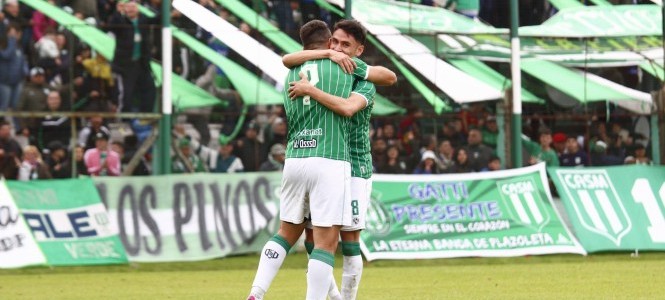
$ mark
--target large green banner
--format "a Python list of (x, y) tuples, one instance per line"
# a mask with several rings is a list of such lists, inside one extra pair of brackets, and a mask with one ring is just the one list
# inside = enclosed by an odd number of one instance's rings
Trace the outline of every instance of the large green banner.
[(373, 192), (367, 219), (367, 229), (361, 233), (361, 247), (368, 260), (460, 257), (477, 256), (494, 257), (562, 253), (587, 254), (564, 225), (553, 205), (547, 182), (544, 164), (530, 167), (504, 171), (467, 174), (441, 175), (374, 175)]
[(51, 180), (22, 182), (18, 181), (8, 181), (7, 185), (15, 202), (45, 257), (48, 264), (53, 266), (106, 264), (127, 263), (127, 258), (123, 247), (116, 231), (111, 224), (106, 209), (102, 203), (92, 181), (88, 179)]
[(278, 228), (279, 190), (281, 182), (281, 172), (265, 173), (219, 174), (203, 174), (173, 175), (142, 177), (98, 177), (94, 179), (100, 195), (108, 207), (111, 223), (116, 225), (123, 244), (131, 261), (140, 262), (160, 262), (202, 260), (252, 252), (258, 252)]
[(589, 252), (620, 250), (665, 250), (665, 166), (639, 166), (635, 165), (601, 168), (586, 168), (582, 169), (564, 168), (553, 168), (548, 170), (563, 202), (576, 234), (584, 247)]

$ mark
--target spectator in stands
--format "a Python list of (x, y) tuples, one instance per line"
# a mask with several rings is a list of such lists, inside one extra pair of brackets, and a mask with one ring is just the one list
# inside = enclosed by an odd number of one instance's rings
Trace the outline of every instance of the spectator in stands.
[(119, 176), (121, 167), (119, 154), (109, 149), (108, 142), (109, 136), (103, 132), (97, 132), (95, 135), (95, 148), (89, 149), (85, 151), (84, 158), (85, 164), (87, 168), (87, 172), (92, 176)]
[[(117, 79), (116, 85), (118, 93), (118, 109), (123, 112), (153, 112), (156, 96), (156, 90), (150, 67), (150, 61), (151, 45), (148, 26), (156, 23), (156, 19), (149, 19), (139, 14), (137, 3), (133, 0), (126, 3), (118, 3), (118, 12), (114, 14), (109, 23), (110, 30), (115, 36), (116, 44), (112, 69)], [(135, 100), (140, 102), (134, 105)]]
[(397, 146), (393, 145), (388, 147), (387, 153), (387, 157), (386, 161), (381, 163), (377, 165), (376, 170), (377, 168), (377, 173), (384, 174), (407, 174), (407, 163), (400, 156), (399, 150)]
[(235, 147), (235, 155), (239, 157), (243, 163), (244, 167), (244, 171), (251, 172), (258, 171), (259, 167), (267, 153), (263, 143), (258, 140), (258, 132), (259, 128), (257, 124), (251, 122), (245, 131), (245, 137), (237, 141)]
[(624, 163), (624, 159), (625, 158), (607, 154), (607, 150), (608, 146), (604, 141), (598, 140), (593, 148), (591, 155), (591, 164), (594, 166), (603, 166), (620, 165)]
[(11, 24), (7, 27), (6, 38), (0, 38), (0, 111), (16, 110), (19, 98), (21, 93), (24, 79), (28, 74), (28, 65), (27, 60), (20, 46), (20, 41), (22, 33), (20, 27), (16, 24)]
[(81, 63), (86, 71), (87, 76), (85, 77), (84, 92), (84, 97), (87, 97), (86, 111), (110, 111), (110, 104), (108, 100), (111, 98), (112, 90), (114, 86), (111, 69), (111, 66), (103, 55), (98, 53), (93, 57), (84, 59)]
[(185, 138), (183, 138), (178, 141), (178, 146), (180, 151), (182, 155), (177, 155), (173, 157), (172, 162), (172, 172), (177, 174), (182, 173), (192, 173), (205, 172), (206, 170), (202, 161), (200, 157), (196, 155), (192, 152), (190, 140)]
[(458, 128), (459, 126), (461, 129), (461, 121), (457, 120), (450, 120), (452, 121), (445, 122), (438, 134), (438, 140), (449, 140), (453, 148), (457, 149), (466, 143), (467, 138), (465, 136)]
[(546, 166), (550, 167), (555, 166), (560, 166), (559, 162), (558, 157), (556, 153), (551, 147), (552, 141), (552, 137), (551, 132), (547, 129), (541, 129), (539, 135), (539, 143), (536, 143), (528, 139), (523, 137), (523, 144), (530, 156), (529, 160), (529, 164), (533, 165), (541, 162), (545, 162)]
[(87, 169), (87, 167), (84, 160), (84, 156), (85, 150), (83, 146), (77, 145), (74, 149), (73, 153), (73, 157), (75, 161), (76, 167), (76, 177), (85, 176), (89, 175)]
[(89, 119), (88, 125), (81, 130), (78, 135), (78, 145), (82, 146), (86, 150), (91, 149), (95, 147), (95, 137), (98, 133), (102, 133), (106, 135), (106, 136), (110, 136), (111, 132), (103, 123), (102, 117), (98, 116), (94, 116)]
[(31, 49), (32, 35), (32, 29), (30, 25), (30, 22), (32, 18), (32, 12), (20, 6), (18, 0), (5, 0), (3, 10), (4, 18), (4, 22), (11, 27), (13, 23), (18, 26), (17, 30), (22, 32), (18, 39), (19, 48), (27, 55), (29, 55), (29, 49)]
[(485, 168), (481, 169), (481, 172), (492, 171), (497, 171), (501, 169), (501, 162), (499, 157), (495, 155), (493, 155), (490, 159), (489, 163), (488, 164)]
[(563, 154), (566, 153), (567, 142), (567, 138), (566, 134), (559, 132), (554, 134), (553, 135), (552, 139), (553, 143), (553, 148), (557, 155), (560, 159), (560, 162)]
[(395, 127), (392, 123), (387, 123), (383, 125), (381, 132), (381, 136), (385, 141), (387, 146), (394, 146), (401, 147), (401, 144), (399, 139), (396, 134)]
[(634, 158), (635, 160), (635, 164), (642, 165), (652, 165), (652, 163), (651, 159), (647, 156), (646, 152), (646, 148), (641, 144), (635, 144), (635, 146), (634, 150), (635, 154)]
[(373, 164), (375, 167), (386, 163), (387, 161), (387, 146), (385, 140), (381, 139), (374, 140), (371, 146), (371, 149)]
[[(32, 38), (34, 42), (39, 41), (44, 35), (46, 31), (50, 29), (54, 31), (57, 27), (57, 23), (52, 19), (46, 16), (43, 12), (37, 10), (33, 12), (31, 21), (32, 27)], [(55, 5), (54, 0), (49, 0), (48, 2), (53, 5)]]
[(55, 140), (48, 144), (48, 151), (45, 159), (45, 163), (48, 167), (49, 172), (53, 178), (58, 179), (71, 178), (71, 162), (67, 158), (67, 154), (66, 147), (59, 141)]
[(1, 121), (0, 124), (0, 175), (6, 179), (15, 179), (18, 175), (18, 169), (21, 163), (22, 151), (20, 146), (11, 136), (11, 126), (9, 122)]
[(482, 128), (482, 140), (485, 145), (489, 147), (494, 151), (498, 150), (497, 149), (497, 145), (499, 132), (497, 122), (495, 116), (488, 116), (486, 119)]
[(259, 171), (282, 171), (284, 166), (285, 156), (285, 148), (283, 144), (277, 143), (271, 146), (270, 153), (267, 160), (260, 166)]
[(269, 148), (276, 144), (280, 144), (285, 145), (287, 141), (286, 137), (287, 135), (287, 125), (283, 118), (279, 117), (279, 118), (272, 119), (274, 120), (266, 126), (266, 130), (264, 130), (264, 137), (265, 143)]
[[(43, 68), (39, 67), (35, 67), (30, 70), (30, 81), (26, 84), (21, 93), (16, 111), (29, 112), (42, 112), (47, 110), (47, 96), (49, 92), (49, 89), (45, 81), (45, 72)], [(30, 129), (31, 132), (37, 132), (38, 126), (38, 119), (34, 118), (23, 118), (20, 123), (21, 128), (25, 127)]]
[(43, 149), (53, 141), (57, 141), (64, 145), (68, 144), (71, 136), (71, 124), (69, 118), (61, 114), (61, 97), (59, 91), (50, 91), (47, 97), (47, 104), (48, 110), (46, 110), (52, 114), (42, 118), (39, 125), (39, 129), (37, 133), (39, 146)]
[(488, 164), (489, 160), (493, 153), (492, 149), (482, 143), (482, 134), (480, 130), (475, 128), (469, 130), (469, 134), (467, 139), (468, 145), (461, 147), (464, 149), (467, 156), (469, 167), (475, 172), (479, 171), (483, 168)]
[(221, 145), (218, 151), (218, 155), (215, 155), (213, 159), (210, 160), (210, 168), (212, 172), (217, 173), (229, 173), (244, 172), (244, 166), (242, 160), (234, 155), (233, 156), (234, 148), (233, 143), (229, 143)]
[(60, 54), (56, 40), (56, 32), (54, 28), (47, 28), (42, 37), (34, 44), (35, 49), (37, 53), (37, 65), (48, 68), (53, 67), (58, 64), (59, 60)]
[(438, 166), (434, 152), (428, 150), (422, 154), (421, 161), (415, 169), (413, 174), (440, 174)]
[[(419, 119), (423, 117), (423, 113), (421, 108), (415, 107), (411, 107), (408, 111), (406, 117), (399, 123), (398, 130), (398, 137), (403, 138), (407, 132), (411, 131), (414, 139), (418, 140), (421, 135), (419, 121)], [(411, 152), (407, 150), (407, 154), (411, 154)]]
[[(121, 163), (123, 166), (123, 171), (127, 168), (129, 164), (137, 152), (139, 151), (138, 144), (139, 141), (137, 135), (132, 134), (124, 137), (124, 143), (121, 143), (123, 146), (124, 155), (121, 156)], [(130, 175), (139, 176), (150, 175), (150, 163), (147, 158), (146, 155), (142, 155), (139, 160), (138, 164), (136, 165)]]
[(117, 153), (120, 159), (120, 175), (124, 171), (126, 166), (125, 161), (125, 147), (122, 141), (112, 141), (110, 147), (111, 150)]
[(565, 166), (574, 167), (589, 166), (590, 164), (589, 158), (586, 152), (581, 149), (577, 140), (574, 136), (570, 136), (566, 138), (566, 148), (564, 153), (560, 157), (560, 165)]
[(42, 160), (41, 155), (39, 151), (36, 146), (29, 145), (23, 149), (23, 160), (20, 167), (18, 177), (17, 179), (21, 181), (28, 181), (40, 179), (51, 179), (52, 177), (48, 169), (48, 167)]
[[(453, 167), (450, 169), (451, 173), (464, 173), (475, 172), (475, 169), (472, 168), (467, 150), (465, 148), (461, 148), (459, 149), (458, 149), (455, 155), (455, 163)], [(488, 157), (488, 161), (489, 163), (489, 159)]]
[(36, 135), (32, 133), (29, 128), (22, 128), (18, 130), (17, 131), (15, 137), (14, 135), (14, 140), (20, 145), (20, 149), (22, 149), (29, 145), (38, 145), (38, 142), (35, 136)]
[(461, 132), (468, 133), (470, 129), (475, 128), (482, 128), (484, 125), (485, 119), (488, 113), (482, 103), (471, 103), (467, 109), (464, 109), (459, 112), (459, 118), (462, 124)]
[(444, 140), (440, 142), (436, 152), (437, 160), (439, 164), (439, 168), (442, 173), (448, 173), (455, 164), (454, 155), (454, 149), (451, 144), (449, 140)]
[(94, 18), (95, 20), (99, 20), (98, 7), (98, 1), (84, 0), (62, 0), (62, 4), (65, 6), (69, 6), (73, 10), (74, 14), (79, 16), (83, 19), (88, 18)]

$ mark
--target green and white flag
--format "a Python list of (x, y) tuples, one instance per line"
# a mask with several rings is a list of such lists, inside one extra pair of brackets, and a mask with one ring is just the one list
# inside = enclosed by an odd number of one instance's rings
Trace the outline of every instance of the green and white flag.
[(562, 222), (558, 212), (554, 209), (543, 164), (530, 167), (504, 171), (447, 175), (377, 175), (373, 177), (373, 191), (368, 213), (366, 230), (361, 232), (361, 247), (367, 260), (384, 259), (407, 259), (481, 256), (486, 257), (496, 257), (564, 253), (587, 254)]
[(278, 209), (279, 189), (281, 185), (281, 172), (263, 172), (233, 174), (196, 174), (141, 177), (98, 177), (94, 178), (101, 196), (109, 209), (109, 219), (116, 227), (131, 262), (163, 262), (205, 260), (246, 253), (259, 252), (267, 240), (271, 238), (279, 226)]
[(576, 234), (585, 249), (589, 252), (625, 250), (665, 250), (665, 166), (638, 166), (634, 165), (600, 168), (549, 168), (548, 171), (558, 190)]
[(39, 247), (35, 241), (23, 218), (15, 204), (4, 180), (0, 180), (0, 268), (16, 268), (34, 265), (41, 265), (46, 264), (46, 260)]
[(45, 256), (48, 264), (54, 266), (77, 265), (114, 264), (127, 263), (127, 257), (116, 231), (111, 224), (106, 209), (102, 203), (91, 179), (69, 179), (65, 180), (49, 180), (24, 182), (18, 181), (6, 182), (17, 206), (20, 210), (27, 225)]

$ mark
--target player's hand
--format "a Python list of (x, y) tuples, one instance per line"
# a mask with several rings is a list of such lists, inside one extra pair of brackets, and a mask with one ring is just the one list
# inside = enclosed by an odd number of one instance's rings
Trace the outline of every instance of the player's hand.
[(333, 61), (342, 67), (343, 70), (348, 74), (352, 74), (357, 66), (353, 59), (349, 57), (349, 56), (342, 52), (332, 51), (333, 52), (330, 58)]
[(289, 98), (294, 101), (297, 97), (307, 95), (308, 93), (309, 88), (312, 86), (303, 72), (300, 72), (299, 75), (301, 79), (302, 80), (290, 82), (289, 84), (290, 86), (288, 90), (289, 94)]

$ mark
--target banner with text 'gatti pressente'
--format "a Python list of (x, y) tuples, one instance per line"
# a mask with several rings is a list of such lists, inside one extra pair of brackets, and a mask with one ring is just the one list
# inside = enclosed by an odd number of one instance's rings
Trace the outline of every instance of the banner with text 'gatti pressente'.
[(555, 184), (576, 234), (585, 249), (589, 252), (625, 250), (665, 250), (665, 167), (632, 165), (600, 168), (547, 168)]
[(117, 233), (111, 225), (106, 209), (102, 203), (91, 179), (46, 180), (25, 182), (19, 181), (8, 181), (7, 184), (15, 202), (45, 257), (48, 265), (56, 266), (75, 265), (119, 264), (128, 262), (125, 252)]
[(117, 229), (131, 262), (165, 262), (202, 260), (222, 257), (230, 255), (260, 251), (265, 243), (278, 229), (279, 190), (281, 182), (281, 173), (276, 172), (265, 173), (217, 174), (198, 173), (194, 174), (141, 177), (98, 177), (94, 179), (100, 195), (108, 208), (111, 222)]
[(16, 268), (28, 266), (45, 264), (46, 260), (25, 223), (23, 218), (15, 204), (4, 180), (0, 180), (0, 268)]
[(361, 247), (367, 260), (384, 259), (415, 259), (483, 256), (496, 257), (564, 253), (587, 254), (583, 248), (562, 222), (558, 212), (554, 209), (543, 164), (530, 167), (503, 171), (462, 174), (430, 175), (377, 175), (373, 177), (373, 190), (367, 218), (367, 228), (361, 234)]

